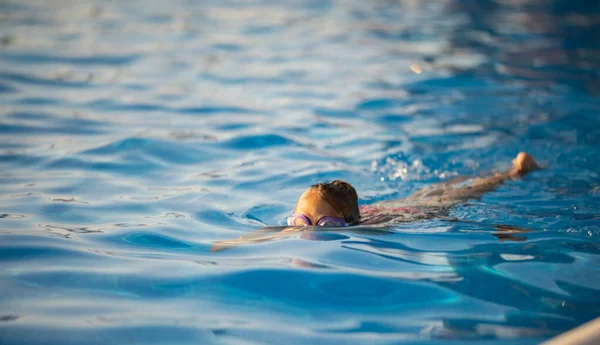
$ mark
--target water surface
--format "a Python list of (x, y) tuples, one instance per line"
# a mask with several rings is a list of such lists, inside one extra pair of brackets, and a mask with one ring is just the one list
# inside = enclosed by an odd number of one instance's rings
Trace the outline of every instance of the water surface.
[[(464, 344), (535, 344), (600, 315), (600, 222), (599, 131), (600, 9), (594, 1), (543, 0), (343, 1), (88, 1), (3, 1), (0, 9), (0, 344)], [(363, 204), (406, 196), (422, 187), (457, 176), (509, 168), (511, 159), (522, 149), (530, 152), (547, 168), (506, 184), (479, 200), (454, 208), (450, 214), (461, 221), (429, 220), (393, 226), (387, 234), (356, 231), (307, 233), (211, 253), (214, 242), (238, 237), (266, 225), (281, 225), (305, 187), (324, 180), (344, 179), (356, 186)], [(524, 228), (527, 232), (499, 232), (498, 224)]]

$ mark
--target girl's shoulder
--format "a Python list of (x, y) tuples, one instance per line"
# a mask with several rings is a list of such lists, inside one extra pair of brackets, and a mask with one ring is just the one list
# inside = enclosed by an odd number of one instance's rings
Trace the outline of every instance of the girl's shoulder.
[(363, 205), (359, 207), (361, 218), (361, 224), (366, 225), (387, 223), (393, 221), (408, 221), (417, 219), (426, 214), (416, 207), (387, 205), (383, 204), (375, 204), (373, 205)]
[(375, 204), (373, 205), (363, 205), (359, 207), (360, 213), (365, 215), (388, 214), (419, 214), (423, 212), (417, 207), (407, 206), (399, 206), (380, 204)]

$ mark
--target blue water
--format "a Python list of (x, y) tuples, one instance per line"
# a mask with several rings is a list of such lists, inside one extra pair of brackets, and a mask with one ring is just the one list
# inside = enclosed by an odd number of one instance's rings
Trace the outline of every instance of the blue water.
[[(600, 115), (600, 5), (588, 0), (298, 1), (13, 1), (0, 3), (0, 344), (465, 344), (535, 344), (600, 315)], [(266, 225), (281, 225), (305, 187), (324, 180), (345, 179), (356, 186), (363, 204), (404, 197), (424, 186), (458, 176), (506, 169), (518, 151), (528, 150), (546, 167), (450, 211), (459, 222), (437, 219), (396, 225), (386, 234), (365, 231), (307, 233), (218, 252), (209, 251), (214, 242), (238, 237)], [(499, 231), (498, 224), (528, 229), (524, 232)]]

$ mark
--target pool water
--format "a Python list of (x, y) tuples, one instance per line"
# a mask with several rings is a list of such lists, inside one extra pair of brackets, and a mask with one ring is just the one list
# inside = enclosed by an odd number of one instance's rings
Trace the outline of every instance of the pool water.
[[(0, 1), (0, 344), (464, 344), (536, 344), (600, 315), (600, 78), (600, 5), (588, 0), (292, 1), (23, 1)], [(435, 219), (397, 224), (384, 233), (369, 230), (306, 232), (211, 253), (210, 248), (217, 242), (239, 237), (267, 225), (282, 225), (300, 195), (310, 184), (335, 179), (346, 179), (358, 189), (361, 205), (404, 197), (426, 186), (458, 176), (505, 170), (522, 149), (532, 153), (545, 168), (449, 211), (458, 221)]]

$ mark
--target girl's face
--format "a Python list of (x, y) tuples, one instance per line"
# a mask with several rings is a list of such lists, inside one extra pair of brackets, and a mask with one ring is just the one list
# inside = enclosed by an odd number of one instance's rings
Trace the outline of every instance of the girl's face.
[(297, 203), (294, 213), (297, 214), (301, 214), (309, 218), (312, 224), (316, 224), (324, 217), (330, 217), (343, 218), (341, 214), (336, 211), (329, 203), (319, 197), (317, 193), (313, 190), (309, 189), (300, 197)]

